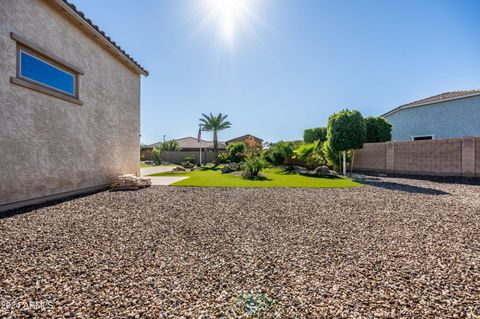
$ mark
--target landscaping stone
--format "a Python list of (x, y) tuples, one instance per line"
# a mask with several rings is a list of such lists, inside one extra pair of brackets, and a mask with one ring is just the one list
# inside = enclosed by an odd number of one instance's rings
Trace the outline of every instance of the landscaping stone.
[(120, 176), (110, 185), (110, 189), (113, 190), (136, 190), (151, 186), (151, 180), (147, 178), (138, 177), (133, 174), (128, 174), (126, 175)]
[(369, 177), (367, 186), (339, 189), (259, 189), (158, 187), (154, 186), (135, 192), (103, 192), (33, 209), (27, 208), (0, 215), (0, 318), (60, 318), (69, 316), (73, 318), (273, 318), (478, 318), (480, 312), (480, 187), (439, 178), (433, 180)]
[(183, 167), (178, 166), (178, 167), (173, 168), (172, 171), (173, 172), (175, 173), (186, 172), (186, 169)]
[(326, 166), (320, 166), (322, 167), (317, 167), (314, 171), (316, 175), (330, 175), (330, 171), (328, 167)]

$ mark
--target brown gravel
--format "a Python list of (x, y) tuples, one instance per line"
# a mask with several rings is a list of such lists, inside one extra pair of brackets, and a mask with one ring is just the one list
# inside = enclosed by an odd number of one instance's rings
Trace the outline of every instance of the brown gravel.
[(4, 215), (0, 222), (0, 317), (165, 318), (255, 317), (276, 318), (331, 318), (335, 317), (382, 318), (475, 318), (480, 316), (480, 186), (394, 178), (373, 178), (368, 186), (345, 189), (232, 189), (157, 187), (131, 192), (104, 192), (31, 210)]

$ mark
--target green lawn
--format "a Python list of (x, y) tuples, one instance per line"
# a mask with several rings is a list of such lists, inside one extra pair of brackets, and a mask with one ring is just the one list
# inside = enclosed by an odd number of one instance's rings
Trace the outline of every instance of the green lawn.
[(153, 167), (153, 165), (142, 163), (140, 163), (140, 168), (144, 168)]
[(171, 184), (175, 186), (219, 187), (294, 187), (317, 188), (340, 188), (356, 186), (362, 185), (347, 178), (339, 177), (309, 177), (300, 175), (296, 173), (286, 171), (274, 168), (263, 170), (267, 180), (248, 180), (238, 176), (234, 176), (227, 174), (222, 174), (219, 167), (216, 168), (206, 168), (192, 172), (178, 173), (170, 173), (172, 172), (153, 174), (149, 176), (189, 176), (190, 178)]

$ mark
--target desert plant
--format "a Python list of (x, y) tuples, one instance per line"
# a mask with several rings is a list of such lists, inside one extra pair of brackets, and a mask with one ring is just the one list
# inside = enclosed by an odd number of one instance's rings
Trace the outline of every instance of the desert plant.
[(317, 127), (319, 128), (314, 128), (306, 129), (304, 132), (304, 142), (307, 143), (314, 143), (315, 141), (319, 141), (322, 143), (326, 141), (327, 139), (327, 128), (325, 127)]
[(171, 141), (166, 141), (161, 144), (160, 147), (160, 151), (163, 152), (173, 152), (180, 151), (180, 148), (178, 143), (174, 140), (169, 140)]
[(245, 163), (242, 170), (243, 172), (243, 177), (246, 178), (250, 179), (254, 179), (259, 177), (259, 174), (265, 166), (265, 163), (260, 157), (256, 156), (255, 157), (251, 157), (246, 159)]
[(344, 163), (343, 168), (343, 174), (346, 175), (346, 151), (353, 150), (352, 157), (351, 170), (353, 170), (354, 150), (362, 148), (365, 141), (366, 131), (364, 119), (359, 111), (345, 109), (330, 116), (328, 122), (327, 136), (329, 141), (329, 145), (333, 152), (343, 152)]
[(214, 150), (215, 160), (218, 156), (218, 131), (220, 131), (231, 127), (231, 123), (225, 119), (229, 116), (227, 115), (223, 115), (220, 112), (216, 117), (211, 113), (208, 115), (202, 113), (202, 118), (198, 120), (201, 122), (202, 130), (204, 131), (213, 132), (213, 138)]
[(153, 163), (154, 161), (155, 165), (160, 165), (162, 161), (161, 158), (161, 152), (159, 148), (153, 148), (152, 153), (153, 159)]
[(321, 149), (321, 144), (319, 139), (313, 143), (305, 144), (294, 151), (294, 158), (299, 159), (305, 168), (310, 169), (314, 169), (318, 167), (327, 164), (323, 156)]
[(381, 117), (365, 117), (366, 135), (366, 143), (384, 142), (391, 141), (391, 135), (392, 125), (385, 119)]

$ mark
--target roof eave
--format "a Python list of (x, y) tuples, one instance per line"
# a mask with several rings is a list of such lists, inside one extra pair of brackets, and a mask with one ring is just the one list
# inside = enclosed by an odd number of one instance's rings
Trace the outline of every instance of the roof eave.
[(399, 111), (407, 109), (419, 107), (427, 105), (435, 104), (440, 103), (466, 98), (472, 97), (480, 95), (480, 93), (476, 93), (467, 95), (461, 96), (459, 96), (441, 100), (421, 103), (409, 106), (401, 106), (394, 109), (379, 116), (383, 117), (391, 115)]
[(98, 40), (103, 43), (112, 54), (116, 56), (136, 72), (141, 75), (148, 76), (149, 72), (133, 62), (131, 57), (126, 55), (126, 53), (118, 48), (118, 47), (111, 42), (112, 40), (107, 39), (105, 35), (101, 33), (83, 18), (71, 7), (63, 0), (47, 0), (54, 3), (64, 10), (67, 14), (81, 25), (88, 32)]

